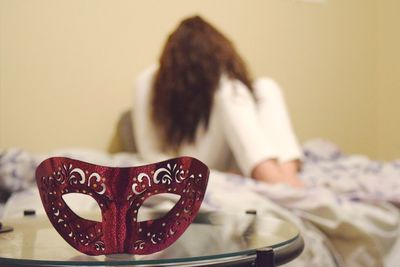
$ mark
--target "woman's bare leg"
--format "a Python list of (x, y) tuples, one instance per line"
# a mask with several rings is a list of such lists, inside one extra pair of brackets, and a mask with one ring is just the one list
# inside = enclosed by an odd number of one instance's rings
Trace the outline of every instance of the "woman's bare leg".
[(289, 184), (296, 187), (302, 187), (304, 186), (303, 182), (299, 179), (298, 174), (301, 164), (300, 160), (294, 160), (290, 161), (284, 162), (280, 164), (282, 170)]
[(298, 166), (297, 161), (292, 161), (281, 164), (275, 159), (269, 159), (271, 160), (266, 160), (257, 165), (253, 170), (251, 175), (254, 179), (268, 183), (273, 184), (281, 183), (285, 183), (291, 186), (296, 187), (302, 187), (303, 184), (297, 175)]

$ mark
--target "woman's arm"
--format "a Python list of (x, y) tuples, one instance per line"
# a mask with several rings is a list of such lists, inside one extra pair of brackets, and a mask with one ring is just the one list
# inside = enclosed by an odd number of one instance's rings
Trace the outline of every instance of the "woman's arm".
[(257, 114), (257, 107), (249, 89), (245, 85), (239, 81), (226, 79), (221, 78), (220, 87), (214, 100), (214, 112), (218, 112), (219, 120), (221, 122), (225, 137), (236, 161), (240, 169), (244, 175), (250, 177), (255, 166), (266, 159), (273, 159), (278, 157), (274, 144), (270, 139), (266, 138)]
[[(239, 81), (235, 80), (221, 79), (220, 89), (218, 91), (215, 103), (221, 115), (221, 120), (228, 143), (239, 166), (244, 175), (249, 176), (257, 180), (264, 181), (268, 183), (286, 183), (293, 186), (301, 186), (302, 184), (297, 175), (297, 160), (281, 162), (280, 143), (276, 140), (280, 135), (271, 135), (272, 130), (269, 130), (267, 134), (260, 115), (260, 110), (249, 89)], [(278, 127), (278, 131), (283, 128)]]

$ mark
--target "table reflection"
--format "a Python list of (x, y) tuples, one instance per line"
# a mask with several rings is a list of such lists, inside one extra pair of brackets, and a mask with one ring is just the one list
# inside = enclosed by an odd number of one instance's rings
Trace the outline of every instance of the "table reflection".
[[(153, 262), (159, 260), (170, 262), (186, 260), (214, 259), (248, 254), (248, 252), (263, 247), (279, 247), (298, 236), (298, 230), (290, 224), (280, 220), (252, 214), (238, 214), (214, 212), (200, 212), (194, 221), (183, 235), (173, 244), (165, 250), (149, 255), (130, 255), (124, 254), (101, 256), (87, 256), (74, 249), (59, 236), (46, 217), (40, 216), (6, 221), (16, 229), (12, 232), (0, 235), (0, 263), (11, 259), (15, 261), (27, 261), (33, 266), (36, 261), (48, 261), (53, 265), (83, 265), (87, 264), (93, 266), (94, 261), (100, 265), (119, 265), (132, 263), (145, 265), (148, 261)], [(148, 210), (150, 216), (156, 216), (158, 212), (165, 214), (165, 211)]]

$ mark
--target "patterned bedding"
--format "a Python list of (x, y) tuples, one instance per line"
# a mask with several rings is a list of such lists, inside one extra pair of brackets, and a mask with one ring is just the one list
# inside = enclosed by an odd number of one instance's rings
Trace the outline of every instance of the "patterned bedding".
[[(304, 162), (300, 176), (306, 184), (305, 189), (294, 189), (284, 185), (268, 185), (236, 175), (212, 170), (207, 193), (201, 208), (240, 212), (244, 212), (249, 209), (257, 209), (257, 214), (275, 216), (292, 222), (300, 229), (306, 244), (305, 252), (296, 260), (286, 266), (397, 266), (400, 261), (396, 253), (400, 248), (399, 235), (400, 220), (399, 211), (396, 205), (400, 207), (400, 161), (387, 162), (375, 161), (360, 155), (345, 155), (335, 144), (322, 140), (313, 140), (304, 144)], [(38, 213), (43, 212), (38, 194), (33, 183), (35, 166), (42, 160), (52, 155), (67, 156), (110, 166), (129, 166), (141, 164), (137, 157), (131, 154), (119, 154), (111, 155), (95, 151), (81, 150), (64, 150), (46, 154), (33, 154), (17, 149), (10, 149), (0, 153), (0, 201), (4, 201), (8, 198), (3, 213), (4, 217), (21, 216), (23, 210), (29, 208), (37, 209)], [(82, 204), (78, 205), (81, 209), (91, 209), (92, 207)], [(166, 201), (165, 205), (172, 204)]]

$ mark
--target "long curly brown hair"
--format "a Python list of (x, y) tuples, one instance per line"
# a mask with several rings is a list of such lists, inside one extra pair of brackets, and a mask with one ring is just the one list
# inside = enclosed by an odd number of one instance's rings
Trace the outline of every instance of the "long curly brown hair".
[(183, 20), (167, 40), (159, 61), (159, 68), (153, 83), (152, 104), (152, 118), (161, 139), (164, 150), (177, 151), (180, 145), (184, 143), (194, 143), (196, 132), (199, 125), (204, 124), (206, 130), (208, 127), (209, 119), (213, 104), (213, 97), (220, 80), (221, 74), (225, 74), (230, 78), (239, 80), (251, 90), (251, 81), (244, 62), (236, 51), (232, 42), (228, 39), (214, 27), (197, 15)]

